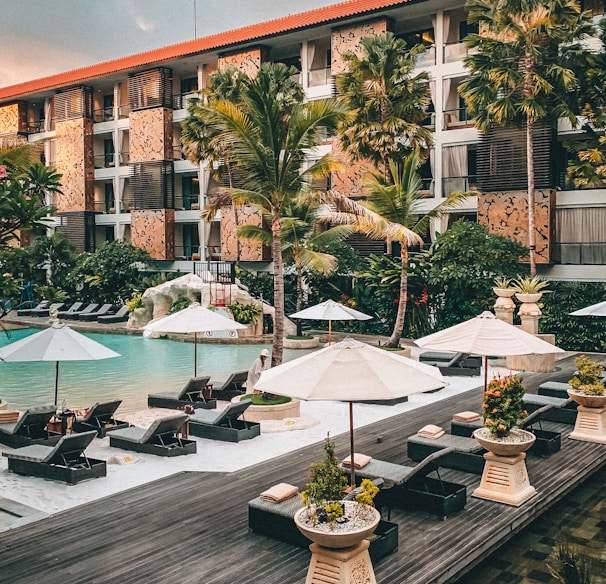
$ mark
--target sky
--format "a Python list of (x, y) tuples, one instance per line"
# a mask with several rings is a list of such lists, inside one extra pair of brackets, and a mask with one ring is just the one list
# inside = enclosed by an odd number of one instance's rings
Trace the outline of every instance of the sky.
[(6, 86), (137, 53), (252, 24), (336, 3), (340, 0), (81, 0), (0, 0), (0, 37), (1, 41), (0, 76), (0, 87)]

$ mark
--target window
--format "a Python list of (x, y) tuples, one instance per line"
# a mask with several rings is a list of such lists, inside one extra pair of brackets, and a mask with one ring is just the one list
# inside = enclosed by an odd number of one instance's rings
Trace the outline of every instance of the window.
[(470, 34), (477, 34), (479, 30), (478, 24), (470, 24), (466, 21), (461, 21), (459, 24), (459, 39), (461, 40), (465, 39), (466, 36)]
[(113, 139), (104, 139), (104, 165), (106, 168), (115, 166), (115, 162), (114, 158), (115, 152), (114, 148)]
[(113, 114), (114, 102), (114, 97), (113, 93), (109, 94), (103, 96), (103, 121), (108, 121), (113, 120), (114, 116)]
[(104, 184), (105, 213), (109, 213), (111, 209), (115, 209), (115, 204), (113, 183), (109, 182)]
[(421, 44), (427, 47), (429, 47), (435, 44), (435, 37), (433, 28), (429, 28), (427, 29), (410, 33), (406, 33), (402, 35), (398, 35), (406, 41), (408, 48), (418, 44)]

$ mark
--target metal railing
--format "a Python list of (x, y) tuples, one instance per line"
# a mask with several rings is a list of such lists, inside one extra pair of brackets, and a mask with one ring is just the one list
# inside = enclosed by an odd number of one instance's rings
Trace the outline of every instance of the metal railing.
[(94, 110), (93, 113), (93, 120), (97, 123), (111, 121), (115, 120), (115, 109), (112, 105), (111, 107), (106, 107)]
[(177, 110), (180, 109), (185, 109), (187, 106), (187, 102), (192, 98), (197, 98), (198, 94), (192, 91), (176, 95), (173, 96), (173, 109)]
[(193, 195), (185, 196), (180, 195), (175, 196), (175, 209), (180, 210), (200, 210), (200, 198), (199, 194), (191, 194)]
[(309, 70), (307, 74), (308, 86), (310, 87), (314, 87), (331, 84), (332, 82), (331, 70), (330, 66), (325, 68), (313, 69)]
[(204, 272), (209, 272), (214, 280), (215, 281), (223, 283), (235, 283), (236, 276), (235, 271), (235, 262), (211, 261), (194, 261), (193, 272), (197, 275), (203, 277), (205, 276)]
[(443, 129), (456, 129), (464, 127), (469, 127), (473, 126), (473, 121), (466, 107), (451, 109), (443, 111)]
[(426, 51), (416, 57), (416, 61), (415, 63), (416, 67), (425, 67), (435, 65), (436, 61), (436, 49), (435, 45), (430, 45), (426, 47)]
[(442, 178), (442, 196), (446, 197), (453, 192), (467, 192), (477, 190), (477, 175), (467, 175), (469, 176), (449, 177)]

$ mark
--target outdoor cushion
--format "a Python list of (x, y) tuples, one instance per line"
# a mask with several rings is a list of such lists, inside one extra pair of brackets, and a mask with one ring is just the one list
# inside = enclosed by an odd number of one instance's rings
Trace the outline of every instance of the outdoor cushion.
[(110, 434), (110, 447), (112, 438), (117, 438), (139, 444), (145, 444), (156, 435), (172, 432), (179, 432), (181, 428), (188, 418), (186, 414), (180, 414), (156, 419), (147, 429), (135, 426), (116, 430)]

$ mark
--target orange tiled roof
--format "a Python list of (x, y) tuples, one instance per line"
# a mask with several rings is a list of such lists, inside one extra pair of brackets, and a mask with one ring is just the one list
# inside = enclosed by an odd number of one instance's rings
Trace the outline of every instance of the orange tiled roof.
[(25, 82), (0, 89), (0, 102), (18, 98), (29, 94), (90, 80), (123, 71), (195, 54), (228, 47), (244, 42), (313, 26), (406, 3), (411, 0), (349, 0), (344, 2), (216, 34), (116, 59)]

